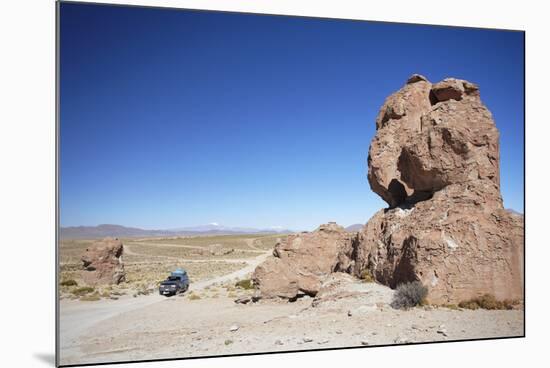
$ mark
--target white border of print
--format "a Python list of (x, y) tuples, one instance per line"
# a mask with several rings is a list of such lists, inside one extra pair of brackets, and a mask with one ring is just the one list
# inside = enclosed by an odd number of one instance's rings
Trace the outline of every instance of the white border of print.
[[(427, 367), (446, 367), (483, 366), (516, 367), (531, 361), (546, 360), (543, 354), (547, 344), (549, 293), (546, 273), (550, 247), (547, 238), (547, 187), (550, 179), (547, 169), (547, 140), (550, 135), (547, 110), (549, 50), (547, 46), (548, 30), (544, 2), (491, 1), (467, 0), (450, 4), (439, 1), (355, 1), (255, 0), (119, 1), (112, 0), (103, 2), (123, 4), (160, 6), (325, 17), (526, 30), (526, 174), (526, 247), (527, 337), (523, 339), (498, 340), (300, 353), (130, 364), (125, 367), (181, 367), (196, 368), (222, 365), (228, 367), (264, 367), (299, 366), (332, 367), (345, 364), (403, 366), (412, 364)], [(0, 61), (2, 68), (0, 123), (0, 154), (2, 177), (0, 181), (1, 241), (0, 275), (4, 288), (0, 316), (3, 351), (0, 361), (3, 366), (53, 366), (55, 326), (54, 254), (55, 244), (55, 88), (55, 4), (53, 0), (18, 0), (2, 2), (1, 8), (0, 31), (3, 55)], [(17, 293), (16, 286), (22, 282), (31, 284), (31, 292)]]

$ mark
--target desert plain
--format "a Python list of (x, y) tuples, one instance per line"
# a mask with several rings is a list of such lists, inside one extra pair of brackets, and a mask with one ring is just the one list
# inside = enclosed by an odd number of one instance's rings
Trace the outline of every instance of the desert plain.
[[(218, 355), (368, 346), (422, 342), (522, 336), (523, 332), (523, 311), (520, 307), (510, 310), (463, 309), (456, 306), (421, 306), (406, 310), (397, 310), (390, 306), (394, 290), (375, 282), (367, 282), (342, 273), (333, 280), (341, 284), (337, 287), (352, 290), (349, 297), (331, 299), (329, 294), (319, 298), (304, 296), (293, 302), (282, 300), (261, 300), (244, 304), (234, 301), (252, 297), (255, 291), (246, 286), (256, 266), (270, 256), (276, 241), (286, 235), (245, 235), (211, 236), (171, 238), (124, 239), (124, 258), (127, 281), (118, 285), (102, 286), (82, 292), (80, 285), (60, 286), (60, 360), (62, 365), (138, 360), (193, 357)], [(79, 256), (92, 240), (73, 240), (60, 243), (61, 280), (75, 280), (78, 284)], [(158, 295), (158, 284), (175, 266), (186, 269), (191, 279), (190, 291), (171, 297)]]

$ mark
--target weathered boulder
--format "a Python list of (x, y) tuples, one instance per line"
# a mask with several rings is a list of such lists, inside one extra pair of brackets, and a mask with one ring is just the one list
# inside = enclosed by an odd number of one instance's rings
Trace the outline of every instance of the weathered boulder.
[(118, 284), (125, 281), (125, 272), (122, 257), (124, 249), (123, 244), (119, 239), (113, 238), (107, 238), (96, 242), (87, 248), (81, 258), (83, 264), (82, 277), (85, 282), (90, 285), (107, 284)]
[(371, 143), (368, 161), (368, 179), (372, 189), (378, 194), (391, 206), (396, 206), (414, 192), (400, 178), (397, 158), (401, 153), (400, 149), (408, 140), (411, 134), (420, 130), (420, 118), (423, 113), (431, 108), (430, 94), (432, 85), (425, 77), (418, 75), (413, 75), (402, 89), (387, 98), (379, 112), (376, 122), (377, 133)]
[(355, 265), (351, 259), (353, 239), (357, 236), (346, 232), (344, 228), (334, 223), (323, 224), (313, 232), (290, 235), (284, 240), (276, 244), (273, 255), (255, 269), (253, 276), (254, 283), (261, 293), (262, 298), (278, 298), (294, 299), (303, 295), (315, 296), (318, 292), (324, 277), (335, 271), (345, 271), (350, 272)]
[[(513, 215), (503, 209), (499, 177), (499, 135), (491, 115), (480, 99), (478, 87), (470, 82), (450, 78), (432, 85), (424, 78), (407, 85), (387, 99), (381, 110), (376, 123), (378, 129), (369, 153), (369, 181), (373, 190), (389, 203), (390, 208), (378, 212), (361, 231), (355, 259), (355, 273), (359, 274), (367, 268), (379, 282), (394, 287), (403, 282), (419, 280), (429, 287), (429, 301), (436, 303), (454, 303), (487, 293), (499, 299), (520, 299), (523, 295), (523, 217)], [(409, 112), (392, 116), (383, 124), (389, 106), (410, 101), (413, 89), (415, 98), (425, 99), (407, 107)]]
[[(337, 270), (360, 276), (367, 272), (380, 283), (394, 288), (401, 283), (419, 280), (429, 288), (428, 301), (434, 303), (456, 303), (489, 293), (498, 299), (523, 299), (523, 256), (524, 228), (523, 217), (504, 210), (500, 190), (499, 167), (499, 134), (491, 114), (481, 101), (478, 86), (465, 80), (449, 78), (432, 85), (423, 75), (412, 75), (401, 89), (386, 99), (376, 119), (377, 132), (371, 143), (368, 161), (368, 178), (371, 188), (389, 204), (389, 208), (381, 210), (372, 217), (360, 232), (351, 234), (335, 224), (323, 225), (313, 233), (293, 235), (275, 247), (274, 256), (256, 269), (254, 279), (262, 297), (280, 297), (292, 299), (302, 294), (316, 295), (329, 274)], [(325, 293), (321, 292), (317, 299), (322, 300)]]

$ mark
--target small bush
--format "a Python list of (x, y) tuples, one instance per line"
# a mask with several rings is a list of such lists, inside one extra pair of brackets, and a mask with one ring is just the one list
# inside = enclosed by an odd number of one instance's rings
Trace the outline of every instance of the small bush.
[(480, 308), (490, 310), (498, 310), (513, 309), (514, 305), (518, 304), (518, 301), (504, 300), (500, 301), (496, 299), (493, 295), (488, 294), (484, 294), (484, 295), (465, 301), (459, 303), (459, 307), (462, 308), (475, 310)]
[(375, 278), (374, 277), (370, 272), (370, 271), (366, 269), (361, 272), (360, 277), (363, 282), (370, 283), (375, 282)]
[(61, 281), (60, 285), (63, 286), (78, 286), (78, 283), (73, 279), (67, 279), (69, 280), (65, 280)]
[(232, 344), (233, 342), (232, 340), (228, 339), (224, 341), (224, 343), (226, 346)]
[(81, 296), (80, 299), (82, 301), (98, 301), (101, 299), (98, 293), (96, 291), (94, 294)]
[(442, 307), (447, 308), (453, 310), (459, 310), (459, 307), (455, 304), (445, 304), (441, 305)]
[(105, 290), (101, 293), (101, 297), (108, 298), (111, 296), (110, 292), (106, 290)]
[(458, 306), (461, 308), (473, 310), (476, 310), (480, 308), (479, 303), (478, 305), (477, 301), (471, 300), (467, 301), (464, 301), (460, 302)]
[(428, 293), (428, 289), (419, 281), (415, 281), (408, 283), (404, 283), (397, 286), (396, 291), (391, 302), (391, 306), (396, 309), (408, 309), (413, 307), (419, 305), (423, 304), (426, 297)]
[(244, 279), (239, 281), (234, 285), (237, 287), (245, 290), (249, 290), (254, 289), (253, 281), (250, 279)]
[(198, 295), (193, 293), (191, 295), (190, 293), (188, 297), (189, 299), (190, 300), (198, 300), (202, 298)]
[(144, 287), (137, 289), (135, 293), (137, 296), (142, 295), (149, 295), (151, 292), (151, 290), (146, 288), (142, 288)]
[(81, 287), (73, 290), (72, 293), (76, 296), (82, 296), (93, 292), (96, 290), (92, 287), (86, 286), (85, 287)]

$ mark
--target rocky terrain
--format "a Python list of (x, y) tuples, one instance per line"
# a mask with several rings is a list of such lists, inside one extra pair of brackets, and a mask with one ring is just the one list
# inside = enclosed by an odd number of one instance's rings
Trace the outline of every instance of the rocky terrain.
[[(437, 341), (453, 341), (465, 339), (520, 336), (523, 332), (523, 310), (470, 310), (457, 308), (421, 307), (404, 311), (389, 306), (394, 290), (374, 282), (364, 282), (350, 275), (338, 272), (330, 275), (322, 284), (316, 297), (304, 296), (291, 303), (278, 299), (262, 299), (257, 302), (244, 304), (234, 302), (233, 282), (211, 283), (207, 290), (198, 285), (191, 296), (165, 298), (158, 295), (151, 295), (134, 298), (123, 297), (119, 300), (104, 300), (88, 303), (75, 300), (64, 300), (61, 306), (62, 363), (66, 364), (183, 357), (193, 357), (217, 355), (382, 345)], [(238, 294), (245, 296), (248, 291), (240, 290)], [(193, 298), (200, 291), (201, 298)]]
[(425, 77), (415, 74), (409, 78), (404, 86), (386, 99), (376, 120), (377, 133), (370, 145), (368, 164), (368, 178), (371, 188), (387, 202), (389, 207), (376, 213), (358, 233), (349, 233), (336, 224), (321, 225), (315, 232), (291, 236), (276, 246), (273, 257), (257, 268), (253, 278), (262, 297), (294, 299), (303, 295), (316, 296), (322, 281), (333, 272), (346, 272), (362, 278), (366, 275), (391, 288), (403, 283), (419, 281), (430, 289), (426, 301), (437, 304), (458, 303), (487, 294), (501, 300), (522, 300), (523, 293), (523, 216), (504, 210), (500, 191), (499, 168), (499, 135), (491, 114), (481, 101), (478, 86), (468, 81), (451, 78), (432, 84)]
[[(523, 304), (523, 216), (504, 209), (500, 192), (498, 131), (490, 113), (481, 101), (478, 87), (467, 81), (450, 78), (433, 84), (421, 75), (412, 75), (401, 89), (386, 99), (376, 120), (377, 132), (369, 149), (368, 178), (371, 188), (387, 202), (388, 207), (377, 212), (363, 227), (346, 229), (334, 223), (324, 224), (314, 231), (291, 234), (183, 237), (176, 236), (132, 239), (81, 240), (63, 241), (60, 249), (62, 278), (60, 310), (61, 364), (77, 364), (297, 350), (520, 336), (524, 335)], [(191, 280), (190, 292), (166, 299), (157, 293), (158, 282), (176, 267), (186, 268)], [(420, 283), (428, 289), (427, 297), (412, 308), (398, 309), (393, 302), (401, 287), (410, 282)]]

